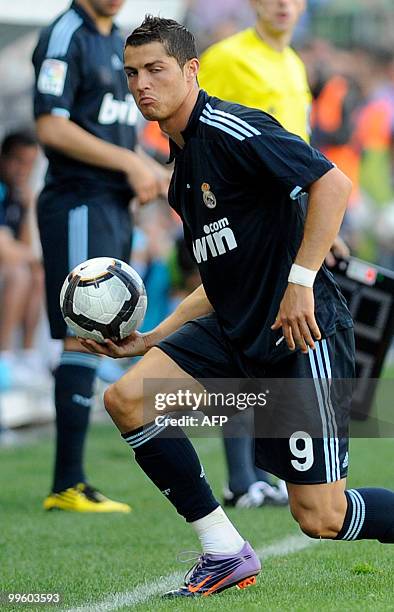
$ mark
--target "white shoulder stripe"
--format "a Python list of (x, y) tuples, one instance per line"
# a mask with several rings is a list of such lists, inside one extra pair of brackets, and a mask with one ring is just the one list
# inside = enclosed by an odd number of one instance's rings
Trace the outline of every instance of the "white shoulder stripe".
[(216, 115), (211, 114), (208, 110), (204, 109), (203, 114), (213, 121), (219, 122), (229, 126), (236, 130), (243, 135), (248, 137), (252, 137), (253, 135), (251, 132), (238, 125), (232, 121), (224, 117), (223, 117)]
[(245, 137), (236, 132), (229, 128), (215, 121), (212, 121), (202, 116), (200, 116), (199, 120), (204, 123), (217, 128), (224, 132), (225, 132), (231, 135), (235, 138), (241, 141), (245, 140)]
[(256, 128), (245, 121), (241, 119), (235, 115), (217, 109), (213, 109), (211, 105), (207, 101), (206, 107), (210, 113), (221, 116), (226, 117), (230, 119), (234, 122), (237, 123), (247, 129), (255, 135), (261, 135), (260, 131), (256, 129)]
[(58, 22), (53, 29), (49, 41), (46, 56), (52, 58), (66, 56), (74, 32), (82, 25), (83, 20), (73, 9), (69, 9)]

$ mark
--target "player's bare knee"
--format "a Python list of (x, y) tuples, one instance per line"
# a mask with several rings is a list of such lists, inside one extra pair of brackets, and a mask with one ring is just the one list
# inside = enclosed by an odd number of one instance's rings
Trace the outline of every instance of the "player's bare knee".
[(104, 393), (104, 404), (107, 411), (112, 417), (120, 416), (126, 412), (129, 413), (132, 408), (131, 404), (130, 399), (126, 397), (121, 388), (116, 382), (108, 387)]
[[(124, 387), (120, 382), (116, 382), (108, 387), (104, 393), (104, 404), (107, 411), (115, 422), (128, 422), (130, 429), (132, 429), (140, 426), (141, 424), (137, 418), (138, 409), (140, 405), (140, 400), (135, 393), (133, 393), (129, 385), (127, 394)], [(133, 422), (137, 419), (139, 422)]]
[(322, 523), (319, 517), (308, 512), (304, 511), (296, 515), (295, 518), (298, 522), (299, 526), (303, 533), (312, 538), (320, 538), (322, 531)]
[(299, 507), (293, 509), (292, 513), (300, 528), (305, 534), (312, 538), (322, 538), (327, 539), (335, 538), (342, 528), (343, 522), (343, 516), (333, 508), (329, 509), (325, 508), (311, 508)]
[(117, 404), (117, 395), (115, 389), (115, 385), (110, 385), (104, 392), (103, 396), (104, 406), (106, 410), (110, 415), (111, 416), (116, 412)]

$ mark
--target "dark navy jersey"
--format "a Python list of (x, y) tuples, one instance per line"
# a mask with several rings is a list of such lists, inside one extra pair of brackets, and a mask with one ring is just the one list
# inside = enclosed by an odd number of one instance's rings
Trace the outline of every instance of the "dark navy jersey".
[[(108, 37), (101, 34), (88, 14), (78, 4), (73, 3), (70, 8), (41, 33), (33, 58), (36, 77), (34, 99), (34, 113), (36, 118), (47, 113), (68, 118), (98, 138), (129, 149), (134, 149), (136, 141), (137, 108), (127, 86), (127, 80), (123, 70), (123, 42), (115, 25)], [(106, 189), (131, 191), (123, 173), (100, 168), (70, 158), (50, 148), (45, 148), (49, 163), (47, 184), (61, 187), (74, 186), (86, 186), (90, 191)]]
[[(276, 120), (264, 112), (214, 98), (201, 91), (183, 136), (185, 141), (183, 150), (171, 141), (172, 156), (176, 161), (169, 194), (170, 203), (183, 220), (186, 241), (198, 264), (205, 290), (225, 333), (232, 343), (248, 357), (262, 361), (287, 352), (286, 342), (276, 344), (283, 332), (270, 331), (288, 283), (288, 275), (301, 243), (306, 212), (306, 198), (301, 196), (309, 185), (333, 168), (333, 164), (298, 137), (284, 130)], [(317, 275), (314, 287), (316, 319), (323, 335), (330, 335), (338, 328), (351, 327), (352, 321), (344, 300), (330, 272), (323, 266)]]
[(0, 227), (7, 227), (15, 238), (18, 238), (23, 220), (25, 215), (25, 209), (21, 201), (11, 193), (8, 187), (5, 183), (0, 181)]

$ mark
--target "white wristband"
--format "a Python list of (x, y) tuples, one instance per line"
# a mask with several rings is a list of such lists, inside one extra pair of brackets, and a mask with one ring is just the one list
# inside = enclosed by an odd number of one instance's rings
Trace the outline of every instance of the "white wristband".
[(317, 272), (296, 264), (293, 264), (289, 273), (288, 282), (291, 283), (300, 285), (311, 288), (313, 287), (314, 282)]

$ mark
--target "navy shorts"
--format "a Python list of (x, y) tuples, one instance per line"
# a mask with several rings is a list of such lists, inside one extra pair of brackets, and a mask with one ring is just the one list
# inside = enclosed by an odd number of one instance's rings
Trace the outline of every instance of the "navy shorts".
[(91, 258), (103, 256), (114, 257), (129, 262), (131, 248), (132, 222), (128, 207), (128, 199), (114, 193), (104, 193), (100, 195), (88, 195), (71, 192), (67, 193), (44, 190), (39, 197), (37, 206), (38, 224), (44, 260), (47, 308), (52, 339), (63, 339), (68, 335), (67, 328), (62, 316), (59, 304), (59, 298), (62, 285), (69, 271), (82, 262)]
[(189, 322), (157, 345), (186, 372), (208, 388), (213, 379), (242, 379), (253, 389), (253, 378), (273, 387), (273, 392), (264, 408), (258, 406), (254, 408), (255, 424), (255, 462), (257, 466), (288, 482), (296, 484), (316, 484), (334, 482), (346, 477), (348, 469), (348, 430), (354, 374), (354, 339), (353, 328), (338, 330), (335, 334), (316, 342), (316, 350), (303, 354), (299, 350), (292, 352), (283, 348), (279, 359), (276, 354), (272, 361), (263, 364), (252, 362), (236, 351), (224, 334), (214, 313)]

